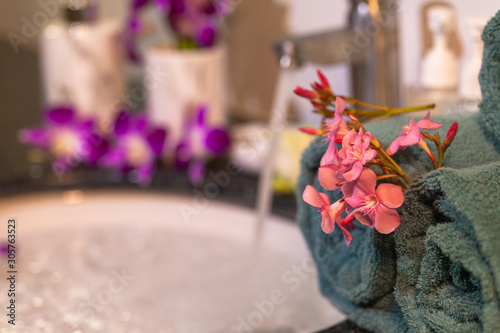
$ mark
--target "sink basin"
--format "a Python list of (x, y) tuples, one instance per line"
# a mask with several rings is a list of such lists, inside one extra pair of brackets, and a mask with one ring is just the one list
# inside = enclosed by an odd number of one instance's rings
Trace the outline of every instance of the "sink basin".
[[(6, 240), (7, 219), (16, 218), (16, 329), (22, 332), (92, 332), (125, 333), (242, 332), (313, 332), (335, 324), (346, 318), (319, 294), (315, 269), (304, 241), (296, 225), (280, 218), (270, 217), (265, 226), (261, 242), (254, 240), (255, 213), (251, 210), (218, 202), (159, 193), (111, 191), (70, 191), (13, 197), (0, 200), (0, 239)], [(1, 324), (0, 332), (13, 332), (14, 326)], [(10, 301), (5, 291), (0, 296), (2, 307)], [(8, 290), (8, 280), (0, 279), (0, 290)]]

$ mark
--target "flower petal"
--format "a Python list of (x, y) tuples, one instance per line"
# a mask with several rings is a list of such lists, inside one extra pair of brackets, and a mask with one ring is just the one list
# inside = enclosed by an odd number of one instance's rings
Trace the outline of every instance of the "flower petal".
[(428, 130), (436, 130), (442, 127), (442, 124), (432, 121), (426, 119), (422, 119), (417, 123), (417, 127)]
[(337, 146), (333, 140), (331, 140), (327, 149), (320, 162), (320, 166), (334, 164), (336, 160), (337, 150)]
[(363, 157), (362, 163), (365, 164), (373, 159), (377, 156), (377, 151), (374, 149), (370, 149), (366, 151)]
[(130, 115), (125, 111), (121, 111), (117, 116), (114, 126), (114, 133), (118, 136), (124, 135), (124, 134), (128, 133), (130, 126)]
[(196, 41), (198, 46), (203, 47), (209, 47), (214, 45), (217, 39), (217, 34), (216, 30), (215, 25), (211, 20), (206, 20), (206, 22), (203, 22), (198, 28), (198, 30), (196, 34)]
[(345, 198), (346, 201), (349, 205), (350, 206), (355, 209), (364, 205), (366, 201), (366, 199), (369, 195), (370, 194), (364, 191), (364, 190), (357, 186), (354, 187), (354, 188), (351, 196)]
[(358, 135), (354, 129), (353, 129), (346, 135), (345, 135), (342, 141), (342, 147), (345, 148), (349, 148)]
[(218, 128), (208, 131), (205, 140), (205, 145), (209, 152), (215, 155), (221, 155), (226, 151), (230, 144), (230, 139), (229, 134), (225, 130)]
[(330, 200), (329, 196), (325, 193), (319, 192), (320, 198), (321, 196), (322, 201), (325, 206), (329, 206), (330, 204)]
[(352, 236), (348, 230), (347, 232), (347, 229), (340, 225), (339, 226), (343, 233), (345, 242), (348, 247), (352, 242), (353, 239)]
[(399, 143), (402, 146), (409, 146), (417, 144), (420, 139), (421, 134), (420, 133), (420, 128), (415, 126), (411, 130), (406, 136), (402, 137)]
[(330, 216), (328, 211), (326, 209), (322, 209), (321, 212), (322, 218), (321, 227), (324, 233), (325, 232), (326, 234), (330, 234), (334, 231), (335, 225)]
[(166, 136), (166, 131), (162, 129), (156, 129), (147, 135), (146, 139), (150, 147), (156, 156), (160, 156), (162, 154)]
[(404, 137), (398, 137), (393, 141), (386, 151), (388, 155), (392, 156), (393, 155), (399, 150), (400, 146), (400, 140)]
[(357, 220), (362, 224), (372, 227), (374, 223), (369, 215), (365, 215), (360, 213), (355, 213), (354, 215), (356, 219)]
[(379, 201), (386, 206), (390, 208), (396, 208), (400, 207), (403, 203), (405, 198), (401, 187), (393, 184), (384, 183), (379, 185), (376, 191), (376, 195)]
[(344, 195), (344, 196), (346, 199), (351, 197), (353, 194), (355, 186), (353, 182), (349, 182), (342, 185), (341, 190)]
[(106, 155), (102, 158), (101, 162), (104, 167), (114, 169), (118, 169), (122, 167), (126, 164), (126, 149), (124, 148), (115, 148), (109, 150)]
[(348, 181), (353, 181), (359, 178), (363, 170), (363, 166), (361, 162), (359, 160), (355, 162), (354, 162), (352, 167), (350, 171), (346, 172), (343, 174), (344, 178)]
[(377, 180), (377, 176), (376, 175), (371, 169), (367, 168), (363, 168), (363, 169), (360, 176), (359, 177), (356, 181), (356, 186), (358, 186), (368, 193), (374, 194)]
[(68, 107), (62, 107), (58, 108), (47, 109), (45, 116), (47, 122), (58, 125), (63, 125), (71, 123), (75, 118), (75, 113), (73, 109)]
[(340, 178), (336, 176), (336, 173), (339, 169), (340, 168), (334, 165), (324, 165), (326, 166), (321, 166), (318, 170), (318, 178), (320, 183), (322, 187), (328, 190), (335, 190), (339, 188), (339, 184), (345, 181), (345, 179)]
[(309, 185), (307, 185), (303, 193), (302, 197), (304, 201), (310, 205), (315, 207), (320, 208), (324, 205), (324, 203), (321, 197), (317, 191), (313, 186)]
[(22, 129), (19, 133), (19, 140), (24, 143), (36, 146), (37, 147), (45, 149), (48, 149), (50, 142), (50, 136), (47, 130), (41, 127), (29, 127), (31, 128)]
[(396, 210), (387, 207), (379, 203), (375, 209), (375, 217), (374, 226), (377, 231), (383, 234), (388, 234), (395, 230), (399, 226), (401, 222), (400, 217)]
[(336, 97), (335, 106), (335, 113), (340, 114), (344, 111), (346, 107), (346, 103), (345, 100), (339, 97)]

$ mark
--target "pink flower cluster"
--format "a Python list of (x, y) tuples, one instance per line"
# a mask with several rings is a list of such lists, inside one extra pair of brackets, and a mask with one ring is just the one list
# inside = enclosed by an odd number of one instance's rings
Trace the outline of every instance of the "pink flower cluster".
[[(400, 218), (395, 209), (401, 206), (404, 200), (404, 195), (400, 186), (392, 184), (381, 184), (377, 186), (377, 176), (374, 171), (368, 168), (367, 164), (374, 161), (377, 156), (377, 151), (371, 148), (372, 137), (370, 132), (363, 132), (362, 128), (357, 131), (355, 129), (349, 130), (342, 114), (346, 106), (345, 102), (338, 96), (336, 100), (335, 116), (332, 122), (325, 124), (322, 133), (326, 138), (328, 148), (321, 161), (318, 176), (321, 186), (328, 190), (335, 190), (340, 188), (344, 196), (339, 200), (332, 204), (327, 194), (319, 192), (309, 184), (303, 192), (304, 201), (317, 208), (322, 217), (322, 230), (328, 234), (332, 233), (337, 225), (343, 233), (346, 244), (351, 245), (352, 237), (349, 231), (354, 229), (354, 219), (365, 225), (375, 228), (378, 232), (386, 234), (390, 233), (400, 225)], [(338, 150), (336, 142), (342, 142), (342, 147)]]
[[(325, 233), (332, 234), (337, 224), (343, 233), (347, 246), (353, 241), (349, 230), (354, 229), (354, 220), (376, 229), (379, 233), (388, 234), (395, 230), (401, 223), (399, 215), (395, 209), (401, 206), (404, 200), (403, 191), (411, 180), (391, 156), (399, 150), (403, 150), (410, 146), (416, 145), (425, 151), (436, 169), (441, 167), (444, 154), (456, 136), (458, 129), (458, 123), (453, 123), (447, 133), (443, 143), (438, 133), (430, 134), (421, 130), (437, 130), (443, 125), (430, 120), (430, 110), (423, 119), (417, 122), (412, 118), (409, 125), (403, 126), (399, 136), (385, 151), (378, 140), (365, 130), (360, 120), (375, 119), (403, 113), (434, 108), (434, 104), (417, 107), (394, 109), (372, 105), (347, 97), (343, 98), (334, 94), (326, 77), (318, 70), (319, 81), (311, 85), (312, 90), (298, 87), (293, 91), (301, 97), (308, 99), (314, 105), (314, 112), (323, 116), (323, 125), (320, 129), (308, 128), (300, 128), (302, 132), (315, 135), (323, 135), (328, 145), (327, 149), (320, 162), (318, 173), (319, 182), (325, 190), (339, 190), (344, 194), (341, 199), (332, 204), (327, 194), (318, 192), (313, 186), (307, 186), (303, 193), (304, 201), (317, 208), (322, 217), (322, 228)], [(438, 153), (436, 157), (427, 145), (426, 140), (435, 144)], [(377, 186), (377, 180), (394, 179), (398, 185), (383, 183)], [(368, 167), (375, 165), (383, 172), (379, 176)], [(344, 118), (343, 113), (350, 118), (349, 124)], [(346, 108), (346, 101), (351, 105)], [(336, 145), (341, 143), (341, 149)]]

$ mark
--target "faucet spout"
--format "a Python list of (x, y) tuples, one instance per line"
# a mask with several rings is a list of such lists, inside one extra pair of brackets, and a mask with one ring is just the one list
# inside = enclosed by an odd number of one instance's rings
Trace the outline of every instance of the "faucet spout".
[[(283, 45), (288, 45), (290, 49), (292, 44), (294, 51), (292, 55), (297, 66), (301, 66), (305, 63), (309, 62), (321, 65), (329, 65), (337, 63), (351, 63), (355, 64), (364, 63), (366, 58), (366, 50), (362, 49), (356, 52), (350, 53), (348, 47), (352, 42), (355, 36), (355, 32), (350, 28), (340, 30), (321, 33), (317, 34), (292, 37), (277, 41), (274, 46), (276, 52), (283, 55), (282, 51)], [(346, 48), (341, 47), (346, 46)]]
[(400, 105), (399, 66), (397, 24), (397, 12), (400, 3), (396, 0), (351, 0), (351, 8), (348, 28), (316, 34), (301, 36), (294, 36), (277, 41), (274, 46), (280, 60), (281, 68), (299, 67), (308, 62), (323, 65), (343, 63), (349, 64), (351, 68), (352, 86), (353, 97), (367, 102), (385, 106), (396, 107)]

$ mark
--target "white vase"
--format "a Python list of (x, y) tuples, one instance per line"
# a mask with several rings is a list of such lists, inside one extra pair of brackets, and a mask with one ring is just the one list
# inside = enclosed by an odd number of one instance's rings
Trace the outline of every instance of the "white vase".
[(146, 73), (144, 85), (147, 93), (147, 109), (153, 121), (160, 125), (167, 126), (169, 130), (167, 141), (169, 146), (175, 145), (180, 138), (186, 114), (193, 106), (202, 103), (209, 107), (208, 120), (210, 124), (219, 125), (226, 124), (227, 93), (226, 84), (226, 50), (224, 46), (216, 46), (211, 48), (192, 50), (182, 50), (174, 49), (165, 45), (154, 45), (145, 51), (145, 59)]

